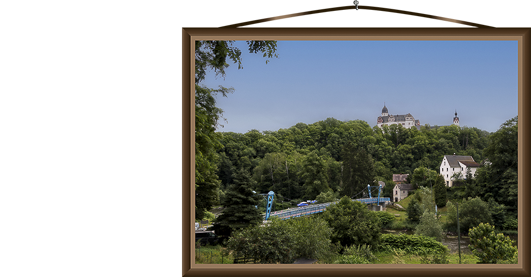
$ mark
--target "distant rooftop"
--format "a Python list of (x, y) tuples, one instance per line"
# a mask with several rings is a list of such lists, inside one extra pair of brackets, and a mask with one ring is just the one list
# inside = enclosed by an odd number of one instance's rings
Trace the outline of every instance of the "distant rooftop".
[(393, 182), (402, 182), (406, 181), (407, 178), (409, 174), (393, 174)]
[(469, 156), (448, 155), (447, 155), (443, 156), (448, 160), (450, 167), (457, 168), (462, 167), (459, 165), (459, 161), (460, 162), (469, 167), (479, 167), (480, 165), (474, 161), (473, 157)]

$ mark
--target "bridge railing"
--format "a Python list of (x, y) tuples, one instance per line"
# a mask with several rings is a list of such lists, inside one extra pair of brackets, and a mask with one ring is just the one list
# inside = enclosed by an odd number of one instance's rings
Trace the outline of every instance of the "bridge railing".
[[(271, 216), (276, 216), (283, 220), (288, 219), (295, 217), (305, 216), (307, 215), (324, 212), (329, 205), (337, 203), (337, 201), (331, 202), (311, 205), (294, 208), (290, 208), (285, 210), (277, 211), (272, 213)], [(378, 198), (364, 198), (360, 199), (354, 199), (351, 201), (358, 201), (363, 203), (368, 204), (378, 203)], [(379, 202), (382, 203), (389, 202), (391, 198), (379, 198)]]

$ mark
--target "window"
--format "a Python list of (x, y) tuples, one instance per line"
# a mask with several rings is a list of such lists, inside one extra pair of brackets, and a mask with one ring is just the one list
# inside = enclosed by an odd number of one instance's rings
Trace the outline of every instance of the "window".
[(449, 181), (446, 181), (447, 186), (449, 186)]
[(454, 167), (453, 169), (452, 167), (452, 171), (455, 171)]

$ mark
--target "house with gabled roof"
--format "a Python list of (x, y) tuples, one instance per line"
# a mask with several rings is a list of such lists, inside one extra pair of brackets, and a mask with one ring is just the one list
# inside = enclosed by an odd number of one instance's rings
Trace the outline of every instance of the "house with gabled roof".
[(473, 177), (475, 173), (480, 166), (481, 165), (474, 161), (473, 157), (469, 156), (458, 156), (454, 155), (446, 155), (444, 156), (440, 166), (440, 173), (443, 177), (446, 183), (446, 186), (451, 187), (453, 186), (452, 176), (457, 173), (461, 173), (462, 177), (465, 179), (469, 170)]
[(414, 190), (414, 186), (411, 184), (404, 184), (400, 183), (402, 184), (396, 184), (394, 188), (393, 189), (393, 193), (392, 200), (394, 200), (394, 202), (398, 202), (407, 197), (410, 192), (410, 191)]

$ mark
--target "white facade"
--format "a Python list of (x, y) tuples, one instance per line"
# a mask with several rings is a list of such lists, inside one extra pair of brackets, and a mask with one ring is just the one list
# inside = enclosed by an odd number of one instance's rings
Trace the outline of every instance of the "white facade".
[(398, 202), (402, 200), (408, 196), (409, 192), (413, 188), (412, 185), (408, 184), (397, 184), (393, 189), (393, 194), (391, 200), (394, 202)]
[(443, 177), (447, 186), (452, 188), (453, 184), (452, 176), (457, 173), (461, 173), (462, 178), (466, 178), (469, 169), (473, 177), (475, 174), (478, 167), (479, 169), (479, 164), (476, 163), (471, 156), (465, 156), (445, 155), (441, 163), (440, 168), (440, 173)]
[(382, 126), (399, 125), (407, 129), (414, 127), (420, 128), (420, 122), (419, 120), (415, 120), (413, 116), (409, 113), (405, 115), (393, 115), (388, 113), (388, 108), (384, 105), (381, 115), (377, 119), (377, 126), (381, 128)]

